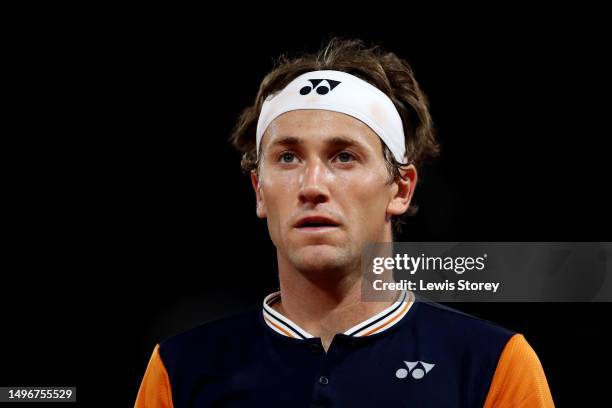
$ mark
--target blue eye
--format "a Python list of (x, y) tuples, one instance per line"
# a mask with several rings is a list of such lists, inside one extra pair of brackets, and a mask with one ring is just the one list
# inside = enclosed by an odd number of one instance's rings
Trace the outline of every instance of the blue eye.
[(283, 153), (280, 158), (280, 161), (284, 163), (292, 163), (295, 156), (293, 153), (290, 153), (286, 152), (288, 153)]
[(339, 161), (343, 163), (347, 163), (353, 160), (354, 160), (354, 156), (351, 154), (347, 152), (341, 152), (337, 157)]

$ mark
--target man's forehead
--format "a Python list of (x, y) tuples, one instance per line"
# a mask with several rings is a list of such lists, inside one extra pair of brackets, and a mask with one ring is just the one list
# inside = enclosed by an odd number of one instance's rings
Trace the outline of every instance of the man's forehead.
[(313, 127), (319, 127), (323, 124), (330, 127), (340, 126), (353, 128), (361, 128), (365, 130), (371, 130), (368, 126), (358, 119), (344, 113), (329, 110), (319, 109), (299, 109), (282, 113), (270, 123), (269, 127), (283, 128), (286, 127), (302, 127), (306, 128)]
[(357, 119), (343, 113), (321, 110), (299, 110), (285, 113), (274, 120), (267, 129), (262, 140), (264, 146), (298, 144), (313, 142), (337, 145), (361, 144), (379, 146), (381, 142), (376, 134), (365, 124)]

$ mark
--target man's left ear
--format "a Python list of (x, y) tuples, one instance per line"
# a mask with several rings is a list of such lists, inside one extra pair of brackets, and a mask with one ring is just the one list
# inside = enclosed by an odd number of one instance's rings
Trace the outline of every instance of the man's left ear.
[(392, 186), (392, 196), (387, 209), (387, 214), (390, 216), (399, 216), (407, 211), (414, 193), (415, 188), (417, 181), (417, 171), (414, 165), (410, 164), (410, 165), (403, 167), (399, 169), (401, 177), (397, 177)]

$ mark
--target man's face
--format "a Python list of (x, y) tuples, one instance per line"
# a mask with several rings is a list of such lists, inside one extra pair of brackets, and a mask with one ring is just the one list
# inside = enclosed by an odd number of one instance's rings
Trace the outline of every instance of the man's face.
[(362, 249), (368, 242), (391, 241), (390, 216), (403, 213), (408, 207), (412, 185), (408, 189), (408, 197), (400, 197), (402, 186), (395, 183), (388, 185), (388, 174), (383, 156), (381, 140), (368, 126), (353, 117), (340, 113), (322, 110), (298, 110), (285, 113), (274, 120), (267, 129), (262, 140), (263, 159), (259, 171), (259, 177), (252, 175), (258, 203), (257, 212), (261, 218), (266, 218), (270, 235), (279, 255), (291, 263), (296, 269), (312, 273), (334, 269), (344, 270), (348, 267), (359, 265)]

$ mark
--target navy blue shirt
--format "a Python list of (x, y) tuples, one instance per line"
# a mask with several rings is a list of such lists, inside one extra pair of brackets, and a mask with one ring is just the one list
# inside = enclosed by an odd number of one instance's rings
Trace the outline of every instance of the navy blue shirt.
[(269, 295), (264, 302), (264, 307), (205, 324), (168, 339), (159, 345), (159, 354), (166, 371), (174, 407), (421, 407), (483, 407), (504, 347), (515, 333), (492, 323), (441, 305), (424, 301), (405, 293), (401, 299), (382, 312), (344, 333), (335, 335), (326, 354), (319, 338), (313, 337), (290, 320), (272, 309), (269, 305), (278, 300), (279, 294)]

